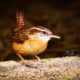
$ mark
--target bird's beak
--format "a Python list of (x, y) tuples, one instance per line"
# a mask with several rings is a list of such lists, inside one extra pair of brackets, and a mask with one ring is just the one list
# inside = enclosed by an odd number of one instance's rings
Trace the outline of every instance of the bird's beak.
[(60, 37), (55, 35), (50, 35), (51, 38), (55, 38), (60, 39)]

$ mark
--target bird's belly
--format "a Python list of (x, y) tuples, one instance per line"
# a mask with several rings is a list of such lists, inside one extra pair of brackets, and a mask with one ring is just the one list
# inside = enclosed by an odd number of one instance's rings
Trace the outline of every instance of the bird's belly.
[(25, 42), (21, 44), (22, 43), (18, 43), (14, 42), (13, 45), (12, 45), (15, 52), (23, 55), (34, 55), (39, 54), (44, 51), (47, 47), (47, 43), (42, 42), (44, 41), (36, 40), (26, 40)]

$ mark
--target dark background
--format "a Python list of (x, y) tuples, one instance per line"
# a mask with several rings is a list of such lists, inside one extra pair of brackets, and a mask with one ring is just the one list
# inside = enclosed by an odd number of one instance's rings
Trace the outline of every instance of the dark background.
[[(47, 49), (44, 53), (39, 55), (42, 58), (55, 57), (66, 56), (75, 55), (79, 55), (80, 53), (80, 0), (48, 0), (41, 0), (43, 1), (35, 0), (16, 0), (18, 1), (12, 0), (0, 0), (0, 59), (1, 61), (6, 60), (11, 60), (9, 59), (15, 60), (19, 59), (18, 58), (14, 51), (12, 49), (10, 36), (12, 33), (12, 28), (15, 27), (16, 23), (16, 10), (20, 10), (24, 11), (25, 19), (25, 24), (30, 24), (30, 23), (34, 25), (34, 26), (39, 25), (49, 28), (55, 34), (61, 36), (61, 40), (55, 40), (55, 39), (50, 41)], [(29, 58), (31, 58), (30, 56)]]

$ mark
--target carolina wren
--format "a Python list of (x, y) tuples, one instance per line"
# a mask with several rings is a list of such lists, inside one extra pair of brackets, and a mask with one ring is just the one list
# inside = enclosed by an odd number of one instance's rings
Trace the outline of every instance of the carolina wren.
[(17, 27), (14, 32), (12, 38), (13, 40), (12, 45), (13, 49), (22, 60), (23, 62), (24, 60), (21, 55), (32, 55), (36, 56), (36, 57), (39, 61), (40, 59), (37, 55), (41, 53), (47, 48), (48, 42), (51, 38), (56, 38), (60, 39), (60, 37), (55, 35), (53, 35), (53, 34), (50, 30), (46, 28), (41, 26), (36, 26), (35, 28), (35, 26), (27, 28), (28, 27), (24, 26), (24, 23), (23, 16), (22, 12), (18, 12), (17, 15)]

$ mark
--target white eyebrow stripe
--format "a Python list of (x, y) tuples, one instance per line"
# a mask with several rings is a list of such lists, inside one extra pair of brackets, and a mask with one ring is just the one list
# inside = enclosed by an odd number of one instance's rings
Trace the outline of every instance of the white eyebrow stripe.
[(34, 27), (31, 29), (36, 29), (42, 31), (47, 31), (39, 28)]

